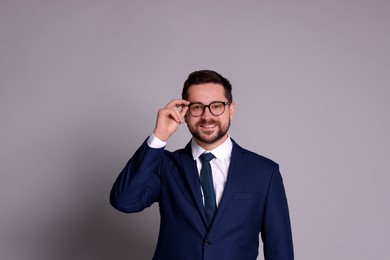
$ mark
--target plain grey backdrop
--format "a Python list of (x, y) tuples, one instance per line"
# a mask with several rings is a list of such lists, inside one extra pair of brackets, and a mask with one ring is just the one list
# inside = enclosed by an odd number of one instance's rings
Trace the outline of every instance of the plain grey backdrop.
[[(182, 84), (190, 72), (200, 69), (214, 69), (232, 81), (236, 113), (230, 133), (235, 140), (243, 146), (280, 163), (290, 207), (296, 258), (300, 260), (389, 260), (390, 181), (389, 177), (390, 131), (389, 99), (390, 95), (390, 2), (386, 0), (268, 1), (191, 1), (169, 0), (165, 1), (83, 0), (79, 1), (19, 0), (0, 0), (0, 210), (0, 260), (152, 259), (159, 226), (158, 206), (154, 206), (138, 214), (124, 214), (111, 209), (108, 200), (111, 185), (134, 151), (153, 130), (157, 110), (174, 98), (180, 97)], [(167, 145), (170, 150), (183, 147), (191, 139), (184, 124)]]

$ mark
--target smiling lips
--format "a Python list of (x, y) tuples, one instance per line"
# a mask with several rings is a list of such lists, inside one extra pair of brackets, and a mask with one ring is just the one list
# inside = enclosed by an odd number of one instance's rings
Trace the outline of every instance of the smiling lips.
[(203, 121), (201, 122), (200, 122), (198, 126), (206, 131), (208, 130), (212, 130), (218, 126), (218, 122), (212, 121)]
[(206, 128), (212, 128), (216, 126), (215, 124), (202, 124), (201, 127)]
[(218, 132), (218, 129), (215, 124), (211, 125), (203, 125), (201, 124), (200, 126), (199, 133), (205, 137), (203, 138), (208, 138), (214, 135), (215, 135), (216, 132)]

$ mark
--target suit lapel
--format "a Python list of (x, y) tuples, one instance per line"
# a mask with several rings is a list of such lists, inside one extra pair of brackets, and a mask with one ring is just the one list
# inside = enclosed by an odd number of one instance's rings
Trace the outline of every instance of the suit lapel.
[(243, 175), (242, 173), (245, 171), (246, 159), (245, 153), (244, 153), (243, 149), (239, 146), (233, 140), (233, 146), (231, 160), (229, 168), (228, 177), (220, 204), (217, 211), (213, 222), (217, 222), (224, 209), (231, 199), (234, 193), (235, 189)]
[(206, 225), (206, 218), (203, 204), (202, 197), (200, 189), (200, 185), (199, 176), (195, 160), (193, 159), (191, 149), (191, 143), (192, 142), (188, 143), (180, 157), (182, 163), (183, 169), (184, 174), (187, 180), (196, 206), (202, 217)]
[[(243, 149), (233, 140), (233, 146), (231, 160), (229, 170), (228, 177), (221, 201), (213, 221), (213, 223), (217, 222), (219, 217), (223, 214), (224, 209), (231, 199), (234, 193), (235, 189), (243, 175), (242, 173), (245, 171), (246, 159), (245, 153)], [(198, 172), (195, 160), (193, 159), (191, 149), (191, 141), (185, 148), (183, 153), (180, 154), (180, 158), (183, 167), (183, 171), (189, 185), (190, 190), (192, 194), (193, 199), (198, 210), (205, 224), (207, 227), (205, 212), (200, 189), (200, 184)]]

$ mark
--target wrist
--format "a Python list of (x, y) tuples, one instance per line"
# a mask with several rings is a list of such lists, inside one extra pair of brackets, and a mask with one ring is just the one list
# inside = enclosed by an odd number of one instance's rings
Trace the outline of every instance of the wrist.
[(167, 143), (159, 137), (154, 134), (156, 133), (152, 133), (149, 137), (147, 141), (148, 146), (152, 148), (161, 148), (165, 147)]
[(163, 131), (163, 132), (156, 129), (153, 131), (153, 135), (161, 140), (161, 141), (166, 142), (167, 142), (170, 136), (169, 134)]

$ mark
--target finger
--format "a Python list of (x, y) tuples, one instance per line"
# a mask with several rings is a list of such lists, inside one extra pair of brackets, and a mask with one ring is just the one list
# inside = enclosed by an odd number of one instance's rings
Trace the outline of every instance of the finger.
[(181, 99), (175, 99), (171, 101), (167, 104), (166, 108), (167, 106), (167, 108), (170, 107), (180, 107), (187, 106), (189, 103), (189, 101)]
[(172, 119), (177, 123), (180, 124), (182, 121), (180, 112), (178, 108), (179, 107), (173, 106), (169, 106), (165, 108), (160, 111), (166, 116)]
[(180, 124), (182, 121), (180, 113), (177, 107), (170, 109), (170, 115), (176, 122)]
[(182, 121), (183, 121), (183, 119), (188, 110), (189, 107), (187, 106), (183, 106), (180, 112), (180, 116)]
[(178, 124), (183, 123), (184, 119), (183, 121), (184, 116), (188, 109), (189, 101), (181, 99), (177, 99), (170, 101), (165, 108), (170, 110), (170, 115)]

